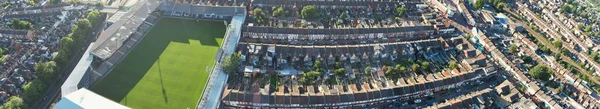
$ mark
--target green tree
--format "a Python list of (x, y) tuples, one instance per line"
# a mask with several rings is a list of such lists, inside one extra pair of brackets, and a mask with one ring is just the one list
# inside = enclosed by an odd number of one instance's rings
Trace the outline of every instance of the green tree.
[(468, 40), (472, 37), (468, 34), (464, 34), (464, 38)]
[(6, 61), (7, 57), (7, 55), (2, 55), (0, 58), (0, 64), (2, 64)]
[(63, 37), (60, 42), (60, 47), (59, 52), (65, 52), (65, 54), (71, 54), (71, 50), (73, 49), (74, 44), (74, 40), (70, 37)]
[(342, 68), (342, 63), (340, 62), (335, 62), (334, 64), (334, 68), (337, 69)]
[(568, 50), (563, 48), (564, 49), (560, 49), (560, 51), (563, 55), (567, 55), (570, 54), (570, 50), (569, 52)]
[(89, 12), (86, 18), (87, 18), (92, 25), (92, 27), (94, 27), (98, 25), (97, 23), (100, 22), (101, 16), (99, 11), (97, 10), (93, 10)]
[(317, 9), (318, 8), (314, 5), (307, 5), (309, 6), (304, 6), (302, 10), (301, 11), (301, 15), (303, 19), (315, 19), (319, 17)]
[(34, 66), (36, 73), (42, 80), (42, 81), (46, 81), (54, 77), (55, 73), (55, 69), (57, 65), (56, 64), (54, 61), (48, 61), (50, 62), (38, 63)]
[(402, 73), (406, 72), (407, 68), (403, 66), (401, 68), (400, 66), (399, 72)]
[(56, 56), (53, 57), (53, 59), (59, 66), (63, 66), (67, 64), (68, 60), (69, 58), (70, 60), (70, 56), (64, 52), (58, 52)]
[(563, 12), (570, 13), (573, 11), (573, 6), (569, 4), (564, 4), (566, 5), (562, 5), (560, 8), (560, 12), (565, 13)]
[(518, 52), (517, 50), (517, 46), (515, 45), (511, 45), (509, 48), (509, 53), (514, 54)]
[(398, 80), (396, 79), (399, 78), (400, 73), (405, 71), (406, 69), (404, 68), (400, 65), (396, 65), (393, 69), (391, 68), (387, 68), (386, 70), (386, 74), (385, 72), (386, 77), (390, 78), (394, 80)]
[(556, 47), (557, 47), (561, 48), (562, 46), (562, 42), (557, 40), (555, 41), (553, 41), (552, 44)]
[(387, 66), (383, 68), (385, 75), (388, 76), (393, 75), (394, 71), (394, 68), (390, 67), (387, 67)]
[(17, 19), (15, 19), (11, 20), (8, 24), (10, 26), (15, 29), (30, 29), (32, 28), (32, 24), (29, 22)]
[(400, 72), (399, 73), (407, 71), (405, 70), (407, 69), (403, 66), (399, 64), (397, 65), (396, 65), (394, 70), (396, 70), (396, 72)]
[(413, 72), (415, 72), (415, 73), (419, 71), (419, 65), (417, 64), (413, 64), (411, 67)]
[(586, 26), (585, 27), (584, 32), (591, 32), (592, 30), (592, 26), (588, 25)]
[(235, 53), (228, 56), (227, 56), (222, 64), (224, 72), (230, 74), (237, 74), (237, 72), (239, 69), (241, 58), (241, 54), (237, 53)]
[[(86, 37), (87, 37), (89, 33), (91, 33), (92, 26), (90, 21), (87, 19), (81, 19), (77, 21), (76, 26), (77, 27), (76, 29), (74, 25), (73, 32), (73, 33), (71, 37), (77, 42), (83, 42)], [(80, 45), (79, 43), (75, 45)]]
[(36, 4), (35, 0), (29, 0), (29, 2), (27, 2), (29, 5), (34, 6)]
[(545, 46), (541, 46), (540, 49), (541, 51), (547, 54), (549, 54), (551, 52), (549, 48)]
[(315, 61), (313, 65), (313, 69), (316, 71), (319, 71), (321, 69), (322, 63), (322, 62), (318, 60), (316, 61)]
[[(71, 37), (74, 42), (72, 46), (77, 46), (83, 44), (85, 39), (88, 35), (89, 32), (90, 34), (91, 28), (91, 23), (86, 19), (81, 19), (74, 25), (73, 25), (72, 29), (72, 33), (68, 34), (67, 38), (68, 37)], [(70, 54), (69, 55), (70, 57)]]
[(600, 58), (600, 54), (599, 56), (598, 52), (594, 52), (596, 51), (592, 52), (591, 51), (590, 56), (593, 60), (598, 61)]
[(284, 11), (282, 7), (273, 7), (273, 11), (272, 9), (273, 13), (272, 16), (275, 17), (276, 17), (280, 16), (284, 14)]
[(365, 70), (364, 73), (366, 74), (371, 73), (372, 69), (370, 66), (367, 67), (363, 70)]
[(421, 62), (421, 69), (426, 70), (428, 71), (430, 68), (430, 63), (426, 61), (422, 61), (424, 62)]
[(397, 6), (396, 11), (398, 14), (398, 16), (402, 16), (406, 11), (406, 8), (404, 7), (398, 7)]
[(453, 69), (458, 68), (457, 62), (453, 60), (451, 62), (450, 60), (448, 67), (449, 69)]
[(257, 23), (261, 24), (265, 24), (267, 22), (265, 16), (265, 15), (262, 10), (263, 9), (257, 8), (256, 7), (253, 11), (254, 17), (253, 15), (254, 19), (258, 22)]
[(0, 107), (0, 109), (23, 109), (24, 105), (25, 105), (23, 99), (17, 96), (11, 96), (9, 100)]
[(308, 71), (310, 72), (303, 73), (299, 80), (300, 83), (304, 85), (313, 85), (317, 83), (317, 79), (322, 75), (322, 73), (317, 71)]
[(530, 75), (534, 78), (539, 79), (544, 81), (548, 81), (550, 79), (551, 75), (550, 71), (551, 72), (554, 72), (552, 71), (545, 65), (540, 64), (536, 66), (530, 70)]
[(506, 3), (502, 2), (500, 4), (499, 2), (496, 6), (495, 4), (496, 8), (496, 9), (501, 10), (502, 10), (507, 6)]
[(338, 76), (343, 76), (347, 73), (345, 73), (345, 69), (341, 68), (337, 68), (339, 69), (335, 69), (334, 74)]
[(477, 0), (474, 7), (479, 10), (480, 9), (482, 9), (485, 2), (485, 0)]
[(32, 103), (39, 99), (39, 98), (43, 92), (44, 88), (43, 82), (42, 82), (39, 80), (35, 80), (31, 82), (30, 82), (23, 86), (23, 98), (25, 102)]

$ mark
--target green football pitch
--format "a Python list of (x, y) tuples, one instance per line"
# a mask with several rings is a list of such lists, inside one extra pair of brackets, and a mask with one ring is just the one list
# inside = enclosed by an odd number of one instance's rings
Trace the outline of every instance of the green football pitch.
[(130, 52), (121, 62), (117, 64), (113, 70), (97, 84), (91, 89), (96, 93), (129, 107), (139, 109), (178, 109), (195, 108), (205, 87), (209, 74), (207, 67), (212, 68), (214, 58), (219, 47), (220, 47), (226, 28), (223, 22), (215, 21), (200, 21), (188, 19), (170, 18), (163, 17), (157, 22), (141, 41)]

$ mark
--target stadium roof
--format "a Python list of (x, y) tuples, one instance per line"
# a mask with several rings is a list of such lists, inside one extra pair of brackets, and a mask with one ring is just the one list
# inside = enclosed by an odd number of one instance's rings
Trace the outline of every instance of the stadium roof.
[(89, 90), (85, 88), (76, 91), (61, 98), (61, 99), (54, 107), (54, 109), (132, 109), (130, 108), (122, 105), (116, 102), (110, 100)]
[(65, 96), (69, 94), (78, 90), (78, 85), (85, 74), (87, 70), (91, 64), (93, 59), (92, 55), (89, 55), (90, 49), (91, 51), (91, 46), (94, 46), (94, 43), (91, 43), (87, 50), (86, 50), (76, 66), (68, 77), (64, 83), (61, 87), (61, 90), (62, 96)]
[(165, 2), (161, 4), (160, 9), (162, 10), (169, 11), (173, 11), (184, 12), (194, 14), (208, 14), (225, 15), (232, 16), (236, 14), (243, 14), (245, 13), (245, 9), (244, 7), (232, 6), (213, 6), (197, 5), (184, 3), (180, 3), (169, 1), (165, 1)]
[(144, 21), (150, 14), (153, 11), (159, 6), (159, 0), (146, 0), (148, 1), (141, 0), (126, 12), (119, 18), (109, 27), (103, 32), (100, 35), (96, 41), (97, 44), (93, 46), (91, 54), (95, 56), (104, 60), (111, 56), (115, 52), (122, 46), (124, 41), (132, 34), (135, 33), (136, 30)]

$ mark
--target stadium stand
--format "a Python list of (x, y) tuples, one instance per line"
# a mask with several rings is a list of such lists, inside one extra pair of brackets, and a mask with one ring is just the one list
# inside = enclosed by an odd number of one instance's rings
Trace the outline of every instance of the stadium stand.
[(164, 15), (166, 16), (185, 17), (201, 19), (212, 19), (225, 20), (230, 21), (230, 19), (234, 17), (233, 16), (237, 14), (241, 14), (245, 13), (245, 8), (243, 7), (234, 7), (230, 6), (226, 7), (220, 6), (210, 6), (196, 5), (190, 4), (167, 1), (160, 6), (160, 10), (164, 11)]

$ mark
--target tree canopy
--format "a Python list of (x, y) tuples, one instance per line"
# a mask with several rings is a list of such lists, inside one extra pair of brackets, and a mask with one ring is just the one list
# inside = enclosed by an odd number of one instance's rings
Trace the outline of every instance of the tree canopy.
[(397, 6), (396, 11), (398, 14), (398, 16), (401, 16), (405, 13), (406, 9), (405, 7), (398, 7)]
[(97, 26), (98, 24), (99, 21), (100, 23), (101, 16), (99, 11), (97, 10), (93, 10), (89, 12), (86, 18), (89, 20), (92, 25), (93, 26)]
[(486, 1), (487, 0), (477, 0), (474, 6), (476, 9), (482, 9), (484, 4)]
[(451, 62), (450, 60), (448, 67), (449, 69), (453, 69), (458, 68), (457, 62), (453, 60)]
[(32, 28), (32, 24), (30, 22), (22, 20), (16, 19), (11, 20), (8, 24), (8, 25), (14, 29), (30, 29)]
[(56, 64), (54, 61), (47, 61), (49, 62), (38, 63), (34, 66), (36, 73), (39, 77), (41, 79), (44, 81), (48, 80), (53, 77), (55, 73), (55, 69), (57, 65)]
[(23, 109), (24, 103), (23, 99), (19, 98), (21, 97), (15, 96), (11, 96), (9, 100), (0, 107), (0, 109)]
[(229, 74), (236, 73), (239, 68), (240, 63), (241, 59), (241, 54), (237, 53), (233, 53), (235, 54), (231, 54), (231, 55), (226, 57), (222, 65), (223, 66), (223, 70), (224, 72)]
[(26, 102), (31, 103), (35, 102), (36, 99), (37, 101), (42, 94), (44, 90), (44, 86), (43, 82), (42, 82), (38, 79), (31, 82), (30, 82), (23, 86), (23, 98)]
[(590, 56), (593, 60), (598, 61), (600, 60), (600, 56), (598, 52), (592, 52), (591, 51)]
[(70, 37), (63, 37), (60, 42), (61, 46), (60, 44), (60, 49), (58, 49), (62, 52), (66, 52), (67, 54), (71, 54), (71, 50), (73, 49), (74, 45), (74, 40)]
[(318, 60), (316, 61), (315, 61), (313, 65), (313, 69), (316, 71), (319, 71), (320, 70), (322, 66), (322, 62)]
[(284, 11), (282, 7), (279, 7), (275, 6), (277, 7), (273, 7), (272, 12), (273, 10), (272, 16), (274, 17), (278, 17), (284, 14)]
[(267, 22), (266, 19), (264, 12), (263, 13), (262, 9), (258, 8), (255, 8), (253, 11), (254, 16), (253, 14), (253, 16), (256, 21), (256, 23), (261, 24), (263, 24)]
[(299, 80), (300, 83), (304, 85), (313, 85), (317, 83), (316, 81), (318, 78), (318, 77), (322, 75), (322, 73), (317, 71), (308, 71), (310, 72), (303, 73)]
[(413, 64), (411, 67), (413, 72), (418, 72), (419, 70), (419, 65), (417, 64)]
[(559, 48), (563, 46), (561, 45), (563, 45), (561, 41), (555, 40), (557, 41), (553, 41), (552, 43), (555, 47), (559, 47)]
[(366, 74), (371, 73), (372, 69), (370, 66), (367, 67), (363, 70), (365, 70), (364, 73)]
[(551, 72), (554, 72), (552, 71), (545, 65), (543, 65), (541, 64), (536, 66), (530, 70), (530, 75), (534, 78), (539, 79), (544, 81), (548, 81), (549, 80), (551, 76)]
[(334, 74), (338, 76), (343, 76), (347, 73), (345, 73), (345, 69), (343, 68), (337, 68), (339, 69), (335, 69)]
[(7, 55), (4, 55), (0, 56), (0, 64), (2, 64), (6, 61)]
[(422, 61), (424, 62), (421, 62), (421, 69), (426, 70), (428, 71), (430, 68), (430, 63), (426, 61)]
[(518, 52), (517, 50), (517, 46), (515, 45), (511, 45), (509, 48), (509, 53), (514, 54)]
[(314, 5), (307, 5), (309, 6), (304, 6), (302, 10), (301, 11), (301, 15), (303, 19), (315, 19), (319, 17), (317, 9), (318, 8)]
[(393, 68), (387, 68), (386, 75), (387, 77), (392, 79), (396, 79), (400, 77), (400, 74), (404, 73), (406, 70), (407, 69), (403, 66), (399, 64), (398, 64)]

